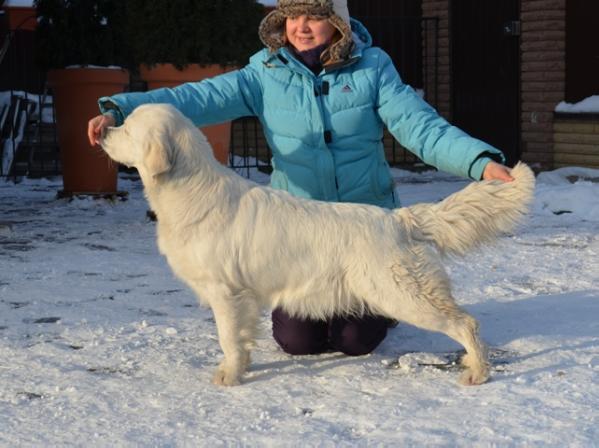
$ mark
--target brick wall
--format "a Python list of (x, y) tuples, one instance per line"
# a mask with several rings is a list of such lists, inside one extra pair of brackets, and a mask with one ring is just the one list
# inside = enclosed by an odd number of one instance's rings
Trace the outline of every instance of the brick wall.
[(565, 96), (565, 0), (521, 0), (521, 102), (522, 159), (541, 168), (552, 168), (554, 163), (553, 138), (553, 114), (555, 107)]
[[(449, 0), (422, 0), (422, 13), (423, 17), (435, 17), (439, 19), (438, 40), (438, 69), (436, 79), (438, 83), (437, 88), (437, 97), (435, 100), (435, 105), (440, 114), (449, 119), (451, 111), (451, 100), (450, 91), (451, 81), (450, 77), (449, 14)], [(431, 81), (435, 80), (434, 73), (429, 73), (427, 77)], [(426, 91), (431, 91), (433, 86), (425, 86)]]
[(554, 155), (553, 166), (555, 168), (572, 165), (599, 168), (599, 114), (574, 114), (570, 115), (558, 115), (555, 119), (553, 126)]

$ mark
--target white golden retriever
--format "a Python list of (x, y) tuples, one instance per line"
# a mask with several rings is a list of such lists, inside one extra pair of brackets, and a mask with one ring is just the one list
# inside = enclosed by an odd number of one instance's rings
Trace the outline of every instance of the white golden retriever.
[(136, 109), (121, 127), (109, 129), (102, 142), (103, 148), (114, 161), (137, 168), (144, 184), (146, 197), (157, 216), (158, 245), (175, 273), (190, 286), (201, 300), (212, 308), (224, 357), (214, 376), (214, 383), (228, 386), (238, 384), (250, 361), (249, 355), (261, 307), (281, 307), (292, 315), (322, 319), (341, 313), (361, 313), (366, 310), (426, 329), (444, 333), (464, 346), (466, 353), (461, 362), (465, 369), (460, 379), (463, 384), (481, 384), (489, 378), (489, 366), (486, 347), (480, 339), (477, 321), (456, 304), (451, 294), (450, 281), (440, 261), (440, 254), (460, 254), (511, 229), (526, 211), (534, 191), (534, 174), (521, 163), (512, 170), (513, 182), (475, 182), (437, 204), (423, 204), (392, 210), (365, 205), (307, 200), (248, 181), (217, 162), (205, 137), (192, 123), (173, 107), (165, 105), (145, 105)]

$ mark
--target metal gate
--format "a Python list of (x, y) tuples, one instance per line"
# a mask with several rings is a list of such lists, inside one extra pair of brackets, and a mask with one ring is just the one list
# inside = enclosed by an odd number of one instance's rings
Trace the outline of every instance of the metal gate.
[(452, 0), (450, 10), (452, 82), (452, 122), (472, 135), (495, 146), (504, 152), (510, 165), (519, 159), (520, 151), (519, 42), (520, 29), (519, 14), (519, 0)]
[(595, 0), (569, 0), (566, 4), (566, 101), (574, 103), (599, 93), (599, 47), (597, 43), (599, 39), (599, 2)]

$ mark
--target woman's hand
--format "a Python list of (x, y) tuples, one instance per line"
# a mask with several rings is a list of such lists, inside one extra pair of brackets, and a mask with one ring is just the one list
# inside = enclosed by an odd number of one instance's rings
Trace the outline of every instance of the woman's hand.
[(115, 126), (115, 120), (113, 116), (109, 114), (102, 114), (104, 115), (99, 115), (89, 120), (88, 125), (88, 138), (91, 146), (98, 144), (100, 144), (100, 140), (104, 133), (104, 130), (108, 127)]
[(505, 182), (510, 182), (514, 180), (510, 173), (512, 171), (507, 167), (494, 161), (490, 161), (485, 167), (482, 176), (483, 180), (499, 180)]

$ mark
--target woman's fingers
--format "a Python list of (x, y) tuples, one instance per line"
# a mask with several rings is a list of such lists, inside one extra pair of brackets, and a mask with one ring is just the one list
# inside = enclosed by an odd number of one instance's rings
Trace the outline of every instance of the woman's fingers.
[(485, 167), (483, 174), (483, 180), (499, 180), (505, 182), (510, 182), (514, 180), (510, 173), (511, 170), (507, 167), (498, 163), (491, 161)]

